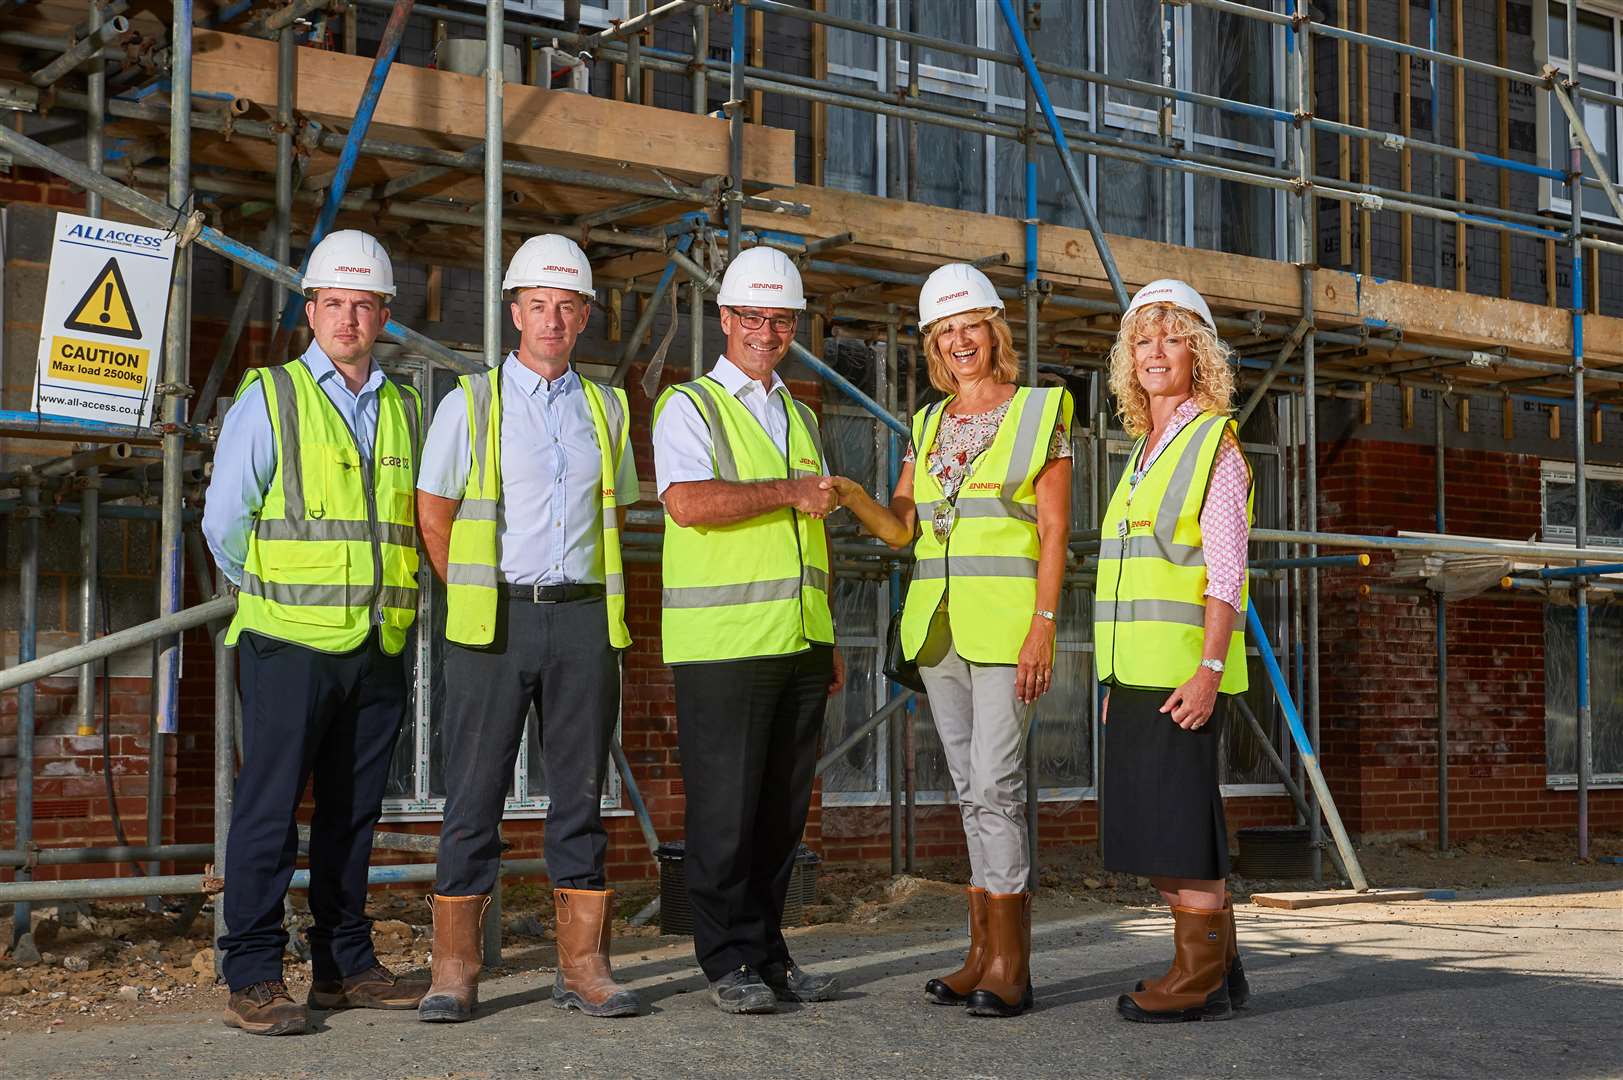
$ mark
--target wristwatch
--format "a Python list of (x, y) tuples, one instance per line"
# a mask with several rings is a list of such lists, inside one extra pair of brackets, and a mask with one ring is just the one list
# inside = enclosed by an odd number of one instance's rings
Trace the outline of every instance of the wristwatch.
[(1039, 610), (1034, 611), (1034, 614), (1052, 622), (1056, 622), (1056, 616), (1054, 612), (1049, 610)]
[(1225, 665), (1223, 661), (1218, 659), (1208, 658), (1200, 660), (1199, 667), (1211, 670), (1221, 675), (1225, 672)]

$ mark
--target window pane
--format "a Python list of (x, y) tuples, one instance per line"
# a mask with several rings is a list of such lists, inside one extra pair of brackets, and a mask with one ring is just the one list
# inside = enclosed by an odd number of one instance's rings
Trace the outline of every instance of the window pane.
[(1193, 212), (1196, 229), (1196, 245), (1201, 248), (1262, 257), (1273, 256), (1275, 228), (1274, 198), (1270, 188), (1198, 175), (1194, 179), (1194, 201)]
[[(1623, 480), (1604, 478), (1588, 478), (1586, 485), (1586, 515), (1588, 522), (1588, 541), (1593, 544), (1623, 544)], [(1544, 496), (1543, 521), (1546, 537), (1567, 540), (1574, 538), (1576, 529), (1576, 487), (1570, 478), (1546, 477), (1544, 481)]]
[(1580, 64), (1604, 69), (1609, 71), (1614, 69), (1613, 36), (1614, 24), (1610, 18), (1579, 8), (1578, 53)]
[(873, 114), (832, 106), (827, 108), (827, 132), (824, 180), (827, 186), (868, 194), (877, 194), (878, 172), (878, 152), (876, 119)]
[(1055, 657), (1053, 687), (1038, 701), (1029, 751), (1035, 756), (1039, 788), (1092, 786), (1093, 780), (1090, 698), (1096, 687), (1093, 677), (1093, 657), (1091, 653), (1060, 651)]
[[(828, 63), (878, 72), (879, 68), (877, 50), (879, 39), (871, 35), (831, 27), (827, 32)], [(827, 0), (825, 11), (831, 15), (871, 23), (875, 21), (876, 11), (874, 0)]]
[[(919, 171), (917, 189), (919, 201), (944, 207), (981, 211), (985, 210), (984, 187), (984, 136), (934, 124), (921, 124), (917, 126)], [(925, 96), (951, 104), (962, 104), (961, 100), (938, 95)]]
[[(1614, 604), (1590, 608), (1591, 652), (1589, 660), (1593, 767), (1594, 774), (1623, 773), (1623, 609)], [(1569, 604), (1549, 603), (1545, 608), (1546, 742), (1547, 772), (1553, 775), (1573, 775), (1577, 773), (1576, 690), (1576, 614)]]
[[(1036, 155), (1038, 200), (1037, 216), (1044, 225), (1083, 227), (1084, 221), (1056, 150), (1047, 146), (1038, 146)], [(996, 194), (998, 214), (1020, 218), (1025, 218), (1025, 149), (1019, 142), (998, 138), (994, 143), (996, 175), (998, 179)]]
[[(878, 671), (878, 653), (877, 649), (842, 645), (842, 653), (846, 666), (846, 681), (843, 689), (830, 698), (825, 715), (822, 747), (830, 750), (873, 713), (872, 703), (880, 685), (886, 682)], [(844, 754), (821, 775), (824, 792), (873, 792), (881, 790), (878, 768), (879, 738), (886, 737), (887, 729), (882, 724), (874, 734), (869, 735)]]
[[(1106, 0), (1106, 49), (1108, 74), (1154, 83), (1160, 83), (1161, 59), (1161, 31), (1160, 5), (1134, 0)], [(1159, 106), (1159, 98), (1112, 89), (1109, 93), (1113, 102), (1153, 110)]]
[(1097, 158), (1098, 188), (1096, 195), (1097, 209), (1105, 232), (1161, 241), (1181, 242), (1183, 234), (1182, 221), (1183, 202), (1181, 177), (1171, 173), (1171, 209), (1169, 214), (1166, 188), (1168, 176), (1167, 171), (1103, 156)]
[[(1077, 68), (1087, 68), (1088, 40), (1086, 17), (1088, 5), (1081, 3), (1048, 4), (1042, 8), (1040, 25), (1027, 36), (1034, 55), (1040, 60)], [(1087, 83), (1077, 79), (1064, 78), (1050, 74), (1043, 77), (1055, 108), (1085, 110), (1087, 102)], [(997, 93), (1023, 99), (1025, 92), (1025, 78), (1020, 65), (998, 64), (997, 69)], [(996, 49), (1010, 56), (1016, 55), (1014, 42), (1000, 16), (996, 21)]]
[[(954, 42), (973, 45), (977, 43), (978, 16), (976, 0), (920, 0), (916, 3), (900, 4), (903, 27), (908, 26), (908, 8), (912, 9), (912, 29), (918, 33)], [(978, 69), (976, 59), (943, 50), (926, 48), (920, 51), (920, 59), (924, 65), (972, 74)], [(903, 46), (902, 61), (909, 62), (911, 58), (911, 47)]]
[[(1273, 77), (1272, 32), (1269, 24), (1203, 7), (1193, 9), (1193, 39), (1204, 44), (1191, 52), (1195, 91), (1256, 105), (1273, 104)], [(1195, 127), (1199, 133), (1256, 145), (1273, 146), (1275, 133), (1273, 122), (1207, 106), (1195, 106)], [(1273, 5), (1250, 0), (1251, 7), (1269, 8)]]
[[(1617, 110), (1613, 106), (1587, 100), (1581, 102), (1582, 116), (1584, 127), (1604, 165), (1607, 175), (1614, 180), (1618, 177), (1615, 152), (1617, 132)], [(1616, 216), (1604, 191), (1585, 188), (1583, 206), (1586, 213), (1607, 216)], [(1580, 80), (1582, 85), (1610, 94), (1617, 92), (1613, 82), (1585, 75)], [(1586, 154), (1583, 158), (1584, 176), (1598, 177)], [(1556, 129), (1564, 136), (1570, 135), (1563, 115), (1561, 126)]]
[(1566, 8), (1563, 4), (1550, 3), (1549, 10), (1548, 52), (1551, 58), (1565, 58), (1567, 54), (1567, 39)]

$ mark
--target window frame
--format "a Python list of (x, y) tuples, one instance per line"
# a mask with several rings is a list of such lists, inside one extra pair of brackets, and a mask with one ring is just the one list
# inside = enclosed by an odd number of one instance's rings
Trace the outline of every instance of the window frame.
[[(1578, 76), (1611, 80), (1611, 95), (1623, 97), (1623, 4), (1613, 0), (1570, 0), (1564, 5), (1570, 18), (1574, 10), (1604, 17), (1612, 21), (1613, 68), (1609, 70), (1581, 63), (1577, 65)], [(1560, 110), (1549, 91), (1541, 89), (1537, 91), (1538, 106), (1535, 111), (1536, 135), (1536, 155), (1540, 165), (1556, 169), (1565, 169), (1568, 147), (1562, 146), (1560, 156), (1556, 152), (1556, 132), (1551, 109)], [(1548, 65), (1562, 71), (1570, 71), (1570, 59), (1552, 54), (1550, 38), (1550, 0), (1535, 0), (1533, 7), (1534, 65), (1539, 68)], [(1568, 187), (1547, 177), (1538, 177), (1539, 211), (1562, 216), (1571, 216), (1571, 198), (1565, 193)], [(1615, 141), (1611, 148), (1614, 186), (1623, 184), (1623, 145), (1623, 108), (1603, 106), (1610, 110)], [(1583, 208), (1585, 220), (1615, 224), (1623, 224), (1606, 203), (1607, 209)], [(1565, 133), (1568, 127), (1564, 121), (1559, 127)]]

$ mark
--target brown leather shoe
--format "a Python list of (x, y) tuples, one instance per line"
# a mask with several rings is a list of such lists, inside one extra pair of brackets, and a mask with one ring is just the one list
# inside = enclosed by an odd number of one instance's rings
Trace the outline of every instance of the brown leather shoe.
[(986, 891), (981, 887), (967, 886), (970, 945), (964, 962), (960, 969), (946, 976), (930, 979), (925, 988), (926, 995), (937, 1004), (950, 1005), (964, 1005), (970, 993), (979, 981), (986, 961), (986, 940), (988, 933)]
[(1125, 994), (1118, 999), (1118, 1012), (1129, 1021), (1152, 1023), (1229, 1019), (1233, 1014), (1227, 986), (1229, 931), (1228, 917), (1223, 910), (1210, 911), (1174, 906), (1172, 910), (1175, 921), (1175, 956), (1172, 974), (1158, 989)]
[(491, 898), (487, 895), (453, 897), (434, 895), (429, 899), (433, 913), (434, 935), (432, 950), (432, 984), (417, 1006), (419, 1019), (428, 1022), (463, 1022), (470, 1019), (477, 1004), (477, 981), (481, 966), (482, 927), (483, 917)]
[[(1237, 948), (1237, 939), (1232, 892), (1225, 891), (1224, 911), (1228, 925), (1227, 975), (1229, 995), (1232, 1009), (1246, 1008), (1250, 995), (1248, 981)], [(1158, 978), (1138, 981), (1134, 991), (1159, 991), (1174, 974), (1174, 968), (1169, 967), (1168, 971)]]
[(284, 983), (279, 979), (256, 983), (230, 994), (223, 1021), (229, 1026), (239, 1028), (250, 1034), (275, 1036), (305, 1033), (308, 1029), (308, 1013), (306, 1008), (292, 999)]
[(554, 1006), (564, 1009), (576, 1008), (593, 1017), (620, 1017), (637, 1015), (642, 1005), (636, 993), (619, 985), (614, 979), (609, 957), (612, 922), (612, 890), (554, 889), (558, 964), (553, 993)]
[(322, 1010), (361, 1008), (399, 1010), (415, 1008), (428, 989), (427, 980), (401, 978), (378, 962), (369, 969), (338, 981), (318, 981), (312, 985), (307, 1000), (308, 1008)]
[(1020, 1015), (1033, 1007), (1034, 995), (1029, 974), (1031, 895), (1023, 892), (1008, 894), (987, 893), (988, 915), (988, 952), (981, 976), (966, 1002), (969, 1015), (987, 1017), (1010, 1017)]

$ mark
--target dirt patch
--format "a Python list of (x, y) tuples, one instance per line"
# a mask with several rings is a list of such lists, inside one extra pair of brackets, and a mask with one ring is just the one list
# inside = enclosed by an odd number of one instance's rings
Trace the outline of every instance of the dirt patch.
[[(35, 909), (33, 942), (38, 961), (23, 949), (0, 955), (0, 1032), (73, 1030), (101, 1024), (155, 1020), (223, 1008), (225, 991), (215, 983), (208, 908), (181, 934), (173, 911), (153, 914), (137, 903)], [(1566, 832), (1460, 841), (1447, 854), (1419, 841), (1371, 843), (1358, 852), (1372, 885), (1464, 889), (1567, 883), (1623, 882), (1623, 865), (1576, 858), (1574, 838)], [(914, 873), (891, 878), (881, 866), (821, 866), (817, 902), (807, 908), (807, 923), (880, 928), (952, 929), (962, 926), (967, 865), (962, 858), (924, 861)], [(1146, 879), (1105, 871), (1093, 846), (1042, 853), (1040, 902), (1044, 918), (1107, 905), (1154, 905), (1160, 899)], [(554, 962), (552, 893), (545, 883), (517, 882), (503, 888), (504, 955), (501, 970), (549, 969)], [(432, 937), (428, 907), (416, 895), (377, 893), (371, 911), (380, 959), (395, 971), (427, 971)], [(661, 942), (656, 917), (639, 926), (630, 922), (659, 893), (655, 882), (635, 882), (616, 890), (616, 939)], [(294, 934), (285, 969), (289, 990), (300, 1000), (309, 988), (310, 968), (299, 933), (311, 921), (302, 894), (294, 894), (289, 927)], [(1310, 887), (1301, 881), (1265, 881), (1235, 877), (1230, 882), (1239, 899), (1258, 891)], [(1623, 855), (1623, 833), (1595, 834), (1591, 847), (1596, 856)]]

